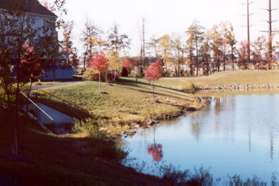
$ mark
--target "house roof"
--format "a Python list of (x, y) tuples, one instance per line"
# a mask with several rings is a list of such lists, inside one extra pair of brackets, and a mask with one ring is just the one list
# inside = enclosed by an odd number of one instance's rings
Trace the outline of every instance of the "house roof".
[(0, 0), (0, 9), (11, 10), (11, 11), (14, 10), (18, 9), (22, 10), (26, 12), (39, 14), (44, 15), (52, 16), (56, 17), (56, 15), (38, 2), (38, 0)]

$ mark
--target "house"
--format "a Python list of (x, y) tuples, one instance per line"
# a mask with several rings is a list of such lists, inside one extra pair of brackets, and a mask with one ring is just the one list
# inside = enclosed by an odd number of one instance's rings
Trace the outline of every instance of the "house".
[[(72, 80), (74, 72), (73, 68), (63, 66), (63, 56), (59, 55), (60, 54), (59, 50), (58, 33), (56, 27), (57, 16), (52, 12), (45, 7), (37, 0), (0, 0), (0, 35), (4, 35), (6, 43), (1, 43), (1, 37), (0, 40), (0, 46), (9, 46), (16, 51), (17, 42), (15, 33), (21, 32), (21, 30), (24, 30), (20, 37), (25, 39), (24, 40), (31, 41), (32, 45), (38, 46), (40, 52), (44, 70), (41, 76), (41, 80), (45, 81), (62, 80)], [(14, 24), (11, 25), (7, 24), (8, 21)], [(9, 28), (3, 28), (2, 24), (4, 25)], [(18, 25), (20, 25), (18, 29)]]
[[(56, 39), (58, 45), (58, 34), (56, 30), (56, 24), (57, 16), (52, 12), (43, 6), (36, 0), (0, 0), (0, 19), (2, 23), (8, 19), (13, 20), (12, 28), (8, 28), (7, 30), (11, 30), (16, 31), (16, 25), (23, 25), (25, 29), (32, 33), (32, 39), (37, 41), (41, 38), (45, 36), (51, 36)], [(6, 31), (6, 37), (12, 37), (10, 33)]]

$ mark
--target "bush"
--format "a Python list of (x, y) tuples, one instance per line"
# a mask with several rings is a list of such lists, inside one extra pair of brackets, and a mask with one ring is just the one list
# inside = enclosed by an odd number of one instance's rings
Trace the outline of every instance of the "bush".
[[(111, 81), (118, 80), (119, 78), (119, 73), (115, 71), (110, 71), (102, 73), (101, 74), (101, 81)], [(83, 78), (84, 80), (99, 81), (99, 73), (96, 71), (87, 69), (84, 73), (83, 76)]]

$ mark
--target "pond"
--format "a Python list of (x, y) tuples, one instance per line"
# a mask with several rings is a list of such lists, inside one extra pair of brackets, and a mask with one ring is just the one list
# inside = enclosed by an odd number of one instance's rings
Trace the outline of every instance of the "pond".
[(216, 179), (225, 179), (231, 176), (237, 175), (244, 179), (257, 177), (266, 182), (270, 182), (272, 178), (277, 177), (278, 181), (279, 169), (279, 95), (249, 95), (247, 96), (231, 96), (219, 98), (213, 98), (209, 106), (202, 111), (183, 116), (176, 120), (163, 122), (159, 125), (148, 129), (139, 129), (135, 135), (127, 138), (123, 139), (124, 143), (123, 148), (129, 152), (127, 159), (134, 159), (134, 161), (126, 161), (125, 165), (139, 168), (143, 161), (146, 166), (141, 171), (148, 174), (160, 175), (159, 167), (165, 165), (171, 165), (180, 170), (193, 170), (201, 168), (208, 170)]

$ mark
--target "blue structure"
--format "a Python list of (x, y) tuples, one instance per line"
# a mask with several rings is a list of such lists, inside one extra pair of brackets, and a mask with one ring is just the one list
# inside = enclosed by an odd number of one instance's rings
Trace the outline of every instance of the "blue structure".
[(55, 67), (47, 68), (42, 74), (40, 79), (42, 80), (40, 81), (70, 81), (74, 80), (74, 79), (73, 75), (75, 74), (75, 70), (71, 67), (60, 67), (59, 66)]

